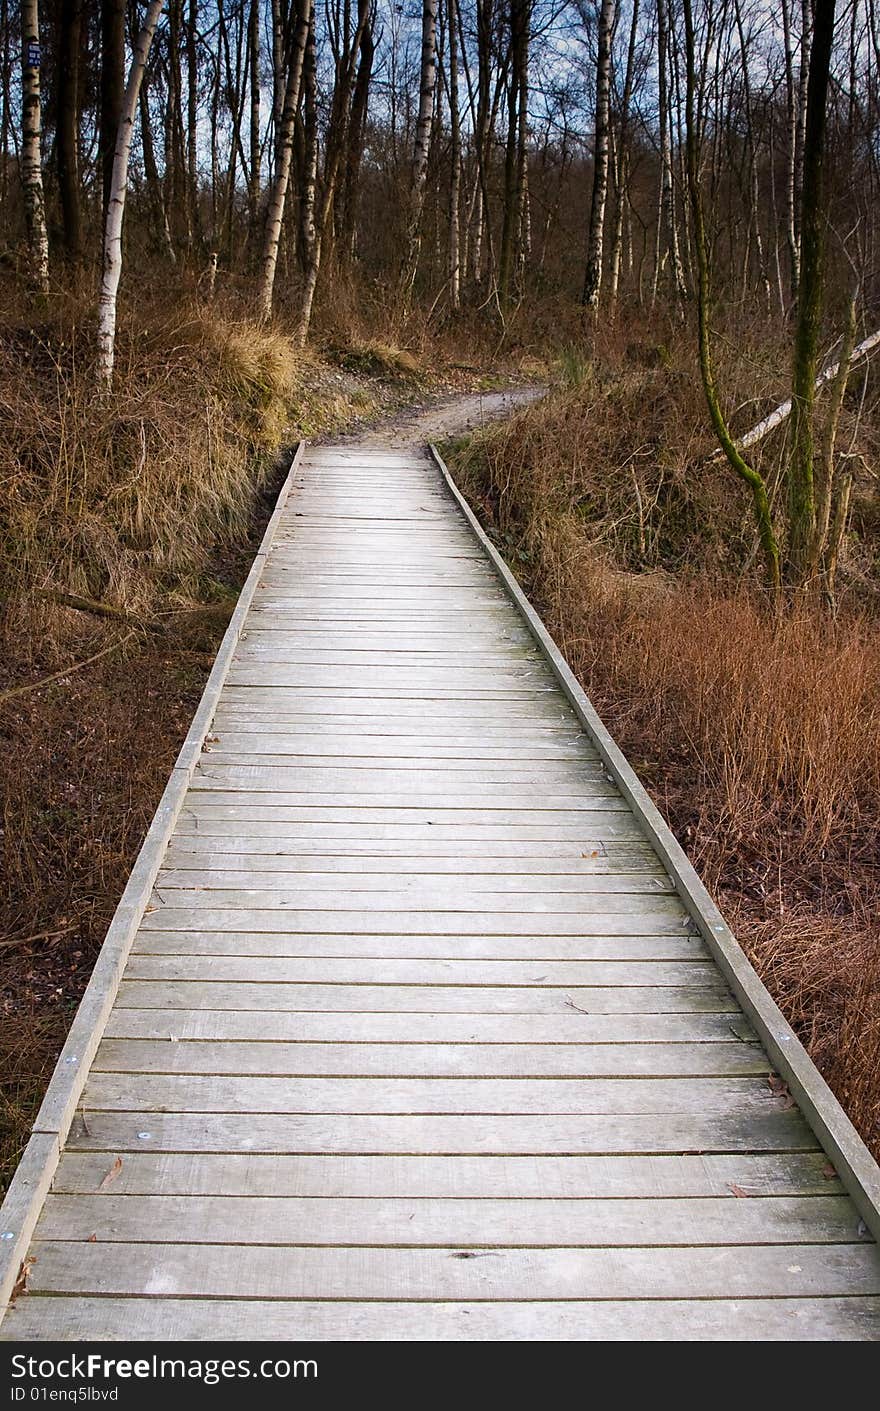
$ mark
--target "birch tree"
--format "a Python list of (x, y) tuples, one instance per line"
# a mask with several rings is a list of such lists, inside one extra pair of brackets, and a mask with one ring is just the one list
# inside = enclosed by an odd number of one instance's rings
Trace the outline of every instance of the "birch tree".
[[(317, 199), (317, 64), (314, 20), (310, 27), (307, 52), (309, 84), (306, 95), (311, 111), (306, 113), (306, 148), (303, 208), (304, 281), (296, 333), (297, 343), (304, 346), (309, 330), (325, 239), (329, 235), (330, 218), (337, 193), (339, 177), (346, 146), (346, 133), (351, 127), (351, 99), (362, 38), (370, 21), (373, 0), (358, 0), (354, 31), (349, 43), (349, 12), (347, 6), (344, 21), (345, 31), (338, 57), (336, 80), (327, 128), (320, 200)], [(314, 135), (309, 137), (310, 124)]]
[(438, 0), (423, 0), (422, 14), (419, 103), (412, 160), (404, 256), (401, 268), (401, 290), (404, 298), (409, 298), (416, 278), (421, 242), (421, 225), (424, 202), (436, 81), (436, 36)]
[(47, 293), (49, 288), (49, 255), (41, 156), (41, 102), (40, 69), (41, 59), (38, 0), (21, 0), (22, 55), (22, 135), (20, 165), (31, 274), (35, 285), (41, 292)]
[(607, 197), (609, 160), (611, 61), (611, 41), (615, 18), (616, 0), (601, 0), (598, 22), (595, 106), (594, 168), (585, 277), (582, 299), (583, 306), (593, 311), (598, 310), (602, 275), (605, 208)]
[(276, 134), (275, 157), (275, 172), (266, 217), (266, 228), (259, 305), (262, 317), (268, 320), (272, 312), (274, 286), (283, 218), (291, 168), (296, 121), (299, 104), (305, 49), (313, 17), (313, 0), (296, 0), (295, 23), (287, 63), (287, 74), (279, 123)]
[(165, 0), (150, 0), (143, 24), (135, 44), (127, 82), (124, 91), (117, 135), (103, 242), (103, 265), (98, 310), (98, 341), (97, 374), (99, 386), (107, 392), (111, 388), (114, 365), (118, 290), (123, 264), (122, 236), (133, 126), (149, 52)]
[(609, 299), (613, 309), (617, 299), (622, 255), (625, 204), (628, 197), (629, 157), (629, 131), (630, 109), (635, 78), (636, 49), (640, 8), (639, 0), (633, 0), (633, 4), (617, 145), (617, 154), (615, 167), (616, 209), (610, 262), (609, 283)]
[(660, 152), (661, 165), (659, 206), (657, 220), (657, 241), (652, 302), (656, 297), (661, 269), (667, 258), (671, 267), (673, 291), (680, 300), (685, 299), (686, 291), (681, 260), (676, 209), (674, 169), (672, 155), (669, 73), (670, 69), (670, 41), (668, 0), (657, 0), (657, 33)]

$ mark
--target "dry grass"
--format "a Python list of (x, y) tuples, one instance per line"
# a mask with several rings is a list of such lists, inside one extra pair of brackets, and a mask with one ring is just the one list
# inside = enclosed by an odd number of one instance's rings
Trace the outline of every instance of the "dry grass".
[[(734, 490), (723, 480), (693, 484), (686, 476), (686, 436), (700, 444), (701, 429), (687, 418), (688, 392), (666, 392), (676, 416), (658, 423), (656, 382), (654, 406), (641, 412), (646, 375), (625, 370), (617, 388), (590, 381), (485, 433), (457, 453), (456, 470), (599, 709), (725, 910), (757, 968), (874, 1151), (880, 1154), (880, 644), (877, 622), (865, 609), (847, 608), (835, 621), (803, 607), (776, 621), (748, 579), (748, 538)], [(661, 466), (681, 465), (679, 480), (668, 469), (665, 496), (643, 478), (641, 504), (626, 470), (633, 446), (649, 440)]]
[(330, 353), (334, 360), (347, 369), (367, 376), (400, 378), (418, 382), (424, 375), (420, 359), (411, 351), (376, 338), (352, 337), (345, 346), (331, 345)]
[(296, 382), (296, 365), (290, 343), (273, 331), (193, 314), (122, 329), (116, 391), (106, 402), (95, 396), (90, 328), (76, 317), (60, 315), (43, 327), (7, 327), (0, 336), (0, 425), (8, 471), (0, 512), (0, 593), (18, 609), (13, 621), (21, 625), (21, 611), (32, 609), (34, 592), (53, 588), (100, 600), (133, 612), (148, 612), (160, 598), (181, 601), (204, 598), (207, 559), (218, 543), (233, 543), (247, 532), (257, 494), (283, 435)]

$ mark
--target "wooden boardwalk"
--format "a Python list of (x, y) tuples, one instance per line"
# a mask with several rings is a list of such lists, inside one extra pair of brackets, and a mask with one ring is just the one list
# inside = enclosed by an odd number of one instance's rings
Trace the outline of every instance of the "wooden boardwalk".
[[(131, 937), (98, 974), (3, 1216), (7, 1241), (33, 1239), (28, 1284), (2, 1322), (5, 1338), (874, 1339), (880, 1336), (880, 1258), (870, 1235), (873, 1165), (783, 1024), (769, 1037), (816, 1098), (812, 1122), (844, 1156), (861, 1214), (781, 1081), (723, 976), (680, 887), (596, 735), (591, 739), (541, 647), (427, 453), (326, 447), (308, 450), (295, 471), (236, 626), (218, 700), (208, 702), (177, 771), (189, 771), (159, 822), (148, 909), (124, 899)], [(63, 1065), (85, 1065), (82, 1097)]]

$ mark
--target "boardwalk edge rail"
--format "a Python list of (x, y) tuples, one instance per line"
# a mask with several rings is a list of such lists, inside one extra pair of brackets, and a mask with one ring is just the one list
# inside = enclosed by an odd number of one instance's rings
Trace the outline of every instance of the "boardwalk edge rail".
[(769, 1056), (835, 1167), (869, 1231), (880, 1243), (880, 1168), (841, 1106), (763, 984), (683, 850), (607, 729), (509, 567), (484, 531), (433, 443), (428, 449), (450, 492), (492, 565), (505, 590), (520, 613), (574, 711), (667, 868), (681, 898), (730, 987), (759, 1036)]
[(10, 1301), (40, 1213), (114, 1001), (128, 956), (204, 743), (246, 617), (253, 600), (306, 444), (301, 441), (296, 447), (276, 504), (223, 638), (195, 714), (107, 932), (90, 979), (72, 1023), (23, 1154), (0, 1210), (0, 1320)]

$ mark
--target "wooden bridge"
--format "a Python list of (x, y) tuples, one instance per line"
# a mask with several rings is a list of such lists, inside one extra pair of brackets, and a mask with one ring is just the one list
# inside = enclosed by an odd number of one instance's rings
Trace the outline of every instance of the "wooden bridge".
[(343, 447), (299, 451), (193, 724), (103, 949), (0, 1219), (4, 1302), (20, 1285), (0, 1332), (12, 1339), (875, 1339), (880, 1337), (880, 1172), (752, 971), (708, 896), (436, 459), (421, 451)]

